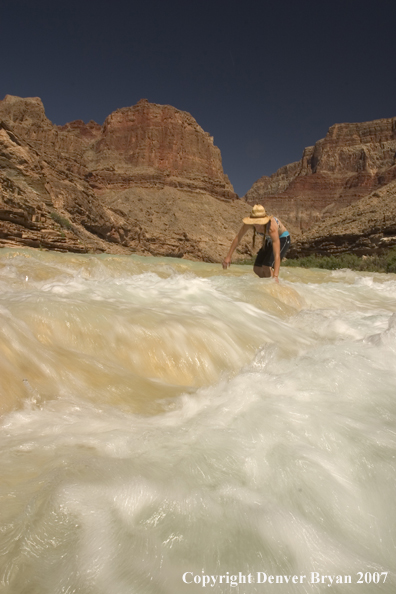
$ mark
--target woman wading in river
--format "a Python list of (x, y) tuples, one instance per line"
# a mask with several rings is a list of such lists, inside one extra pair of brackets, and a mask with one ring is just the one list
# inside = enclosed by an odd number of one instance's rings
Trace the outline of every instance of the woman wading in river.
[(229, 251), (222, 264), (223, 268), (226, 269), (230, 266), (233, 253), (247, 231), (253, 227), (253, 246), (256, 234), (262, 236), (263, 240), (263, 244), (258, 252), (254, 263), (253, 270), (260, 278), (273, 277), (277, 283), (278, 281), (281, 260), (285, 255), (290, 246), (290, 234), (282, 223), (275, 217), (267, 215), (263, 205), (255, 205), (252, 209), (250, 216), (243, 219), (243, 224), (233, 241)]

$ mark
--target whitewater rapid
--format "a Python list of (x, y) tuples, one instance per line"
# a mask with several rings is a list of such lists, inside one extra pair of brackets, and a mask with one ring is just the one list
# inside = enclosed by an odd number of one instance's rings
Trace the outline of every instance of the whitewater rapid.
[(280, 594), (321, 592), (377, 594), (396, 592), (396, 479), (396, 275), (282, 268), (279, 287), (270, 279), (257, 279), (249, 268), (233, 265), (227, 272), (217, 265), (162, 258), (60, 254), (30, 250), (0, 250), (0, 591), (6, 594), (192, 594), (199, 592), (254, 594), (268, 591)]

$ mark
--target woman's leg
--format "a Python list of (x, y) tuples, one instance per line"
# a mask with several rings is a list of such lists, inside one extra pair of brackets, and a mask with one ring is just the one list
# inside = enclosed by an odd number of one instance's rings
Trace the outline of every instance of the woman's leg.
[(268, 266), (262, 265), (264, 266), (254, 266), (253, 269), (254, 273), (261, 278), (268, 278), (272, 276), (272, 269)]
[[(268, 278), (273, 276), (274, 255), (273, 254), (272, 243), (267, 243), (267, 245), (258, 252), (256, 260), (254, 264), (253, 270), (255, 274), (261, 278)], [(281, 243), (280, 255), (282, 260), (287, 251), (290, 246), (290, 236), (288, 236), (280, 239)], [(266, 261), (270, 266), (262, 264)]]
[(268, 278), (272, 276), (272, 269), (268, 264), (274, 259), (273, 255), (272, 242), (267, 242), (259, 251), (255, 260), (253, 268), (254, 273), (261, 278)]

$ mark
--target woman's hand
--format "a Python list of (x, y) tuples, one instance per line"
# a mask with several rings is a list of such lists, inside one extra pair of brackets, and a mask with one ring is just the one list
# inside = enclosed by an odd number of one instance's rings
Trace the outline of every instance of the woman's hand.
[(228, 255), (227, 257), (225, 257), (222, 263), (222, 265), (223, 269), (227, 269), (230, 265), (231, 263), (231, 259)]
[(232, 243), (229, 251), (227, 255), (224, 259), (222, 263), (222, 265), (223, 269), (227, 269), (230, 266), (233, 253), (239, 244), (242, 238), (249, 229), (249, 225), (248, 225), (244, 223), (237, 234)]

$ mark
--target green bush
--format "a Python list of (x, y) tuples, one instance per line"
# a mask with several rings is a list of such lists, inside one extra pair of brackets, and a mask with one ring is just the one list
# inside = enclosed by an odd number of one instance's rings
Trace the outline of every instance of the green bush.
[(396, 273), (396, 248), (395, 250), (391, 250), (386, 260), (386, 270), (384, 270), (388, 273)]
[(368, 256), (363, 258), (356, 255), (347, 253), (338, 255), (322, 256), (313, 255), (296, 259), (288, 259), (283, 261), (281, 265), (292, 267), (315, 268), (333, 270), (345, 268), (358, 271), (396, 273), (396, 249), (392, 248), (387, 252), (381, 255)]

